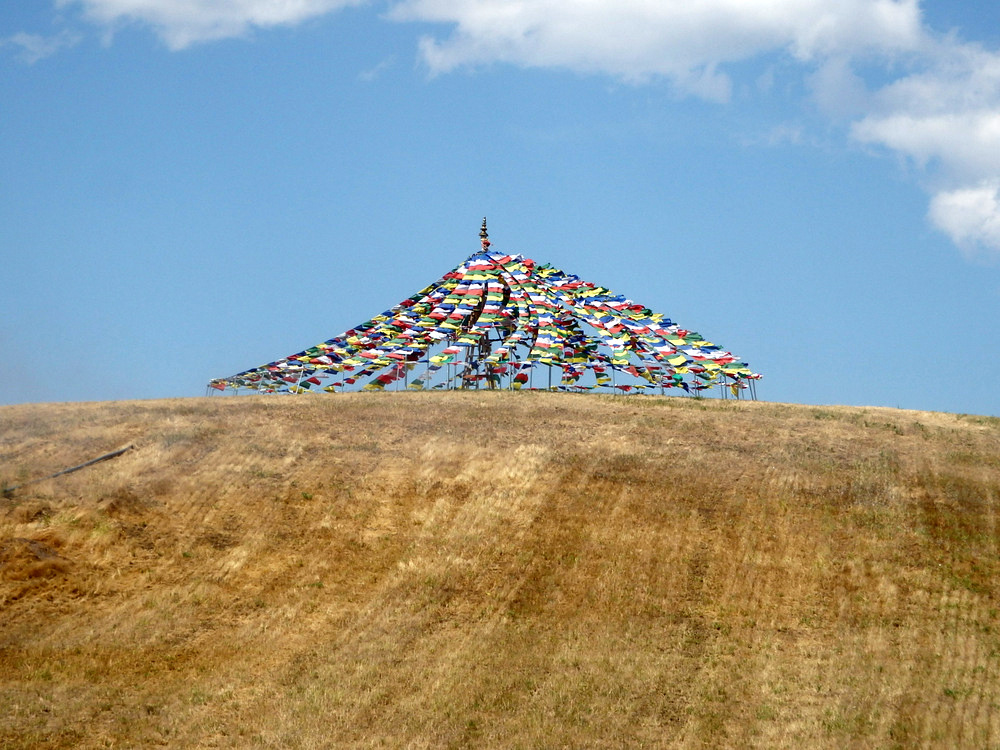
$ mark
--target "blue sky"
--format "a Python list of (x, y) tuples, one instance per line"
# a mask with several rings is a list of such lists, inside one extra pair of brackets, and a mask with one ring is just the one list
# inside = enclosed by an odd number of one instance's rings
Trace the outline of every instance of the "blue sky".
[(372, 0), (61, 0), (4, 3), (0, 13), (0, 403), (202, 396), (207, 381), (271, 361), (336, 335), (430, 283), (477, 249), (479, 223), (487, 215), (494, 249), (527, 255), (623, 293), (735, 352), (765, 375), (757, 394), (773, 401), (886, 406), (1000, 416), (1000, 4), (890, 0)]

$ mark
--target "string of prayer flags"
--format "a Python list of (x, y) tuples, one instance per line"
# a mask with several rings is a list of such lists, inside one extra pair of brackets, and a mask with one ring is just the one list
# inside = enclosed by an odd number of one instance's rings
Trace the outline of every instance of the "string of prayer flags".
[(480, 234), (482, 249), (436, 281), (386, 311), (326, 341), (286, 357), (209, 383), (211, 389), (273, 393), (334, 393), (346, 390), (385, 390), (391, 386), (415, 390), (451, 388), (520, 389), (524, 388), (569, 391), (663, 392), (677, 388), (689, 394), (717, 386), (736, 397), (762, 377), (734, 355), (666, 317), (609, 290), (527, 257), (491, 251), (485, 219)]

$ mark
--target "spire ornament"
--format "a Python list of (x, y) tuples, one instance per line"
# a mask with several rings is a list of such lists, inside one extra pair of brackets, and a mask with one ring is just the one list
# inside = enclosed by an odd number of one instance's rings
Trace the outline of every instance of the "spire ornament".
[(486, 253), (490, 247), (491, 243), (488, 238), (487, 226), (487, 222), (486, 217), (484, 217), (481, 228), (480, 233), (482, 248), (481, 252)]

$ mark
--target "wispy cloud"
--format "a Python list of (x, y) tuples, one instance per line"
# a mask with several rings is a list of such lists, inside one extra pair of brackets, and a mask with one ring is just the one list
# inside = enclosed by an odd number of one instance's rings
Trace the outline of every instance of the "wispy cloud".
[(21, 32), (0, 40), (0, 46), (10, 47), (17, 50), (16, 55), (21, 61), (29, 65), (51, 56), (62, 50), (76, 45), (81, 39), (80, 35), (64, 29), (61, 33), (51, 36), (46, 36)]
[(763, 142), (771, 146), (775, 146), (787, 144), (801, 145), (804, 141), (803, 130), (802, 126), (792, 123), (785, 123), (774, 127), (767, 135)]
[(171, 50), (180, 50), (196, 43), (247, 35), (252, 29), (294, 25), (345, 7), (362, 4), (366, 0), (56, 0), (60, 7), (81, 6), (88, 18), (98, 23), (113, 27), (129, 23), (139, 23), (151, 26)]
[(363, 71), (359, 75), (359, 80), (366, 82), (370, 82), (375, 80), (384, 72), (390, 68), (395, 64), (395, 60), (394, 56), (389, 56), (381, 61), (373, 67)]

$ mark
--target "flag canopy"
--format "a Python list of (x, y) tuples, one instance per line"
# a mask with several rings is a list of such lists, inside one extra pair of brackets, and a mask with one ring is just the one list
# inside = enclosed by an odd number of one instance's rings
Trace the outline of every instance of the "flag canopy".
[(208, 383), (215, 390), (295, 393), (352, 390), (481, 388), (661, 392), (675, 387), (692, 394), (717, 385), (736, 396), (761, 377), (734, 355), (665, 317), (610, 290), (520, 255), (509, 255), (491, 250), (484, 219), (480, 232), (482, 249), (434, 283), (373, 318), (315, 346), (267, 364)]

